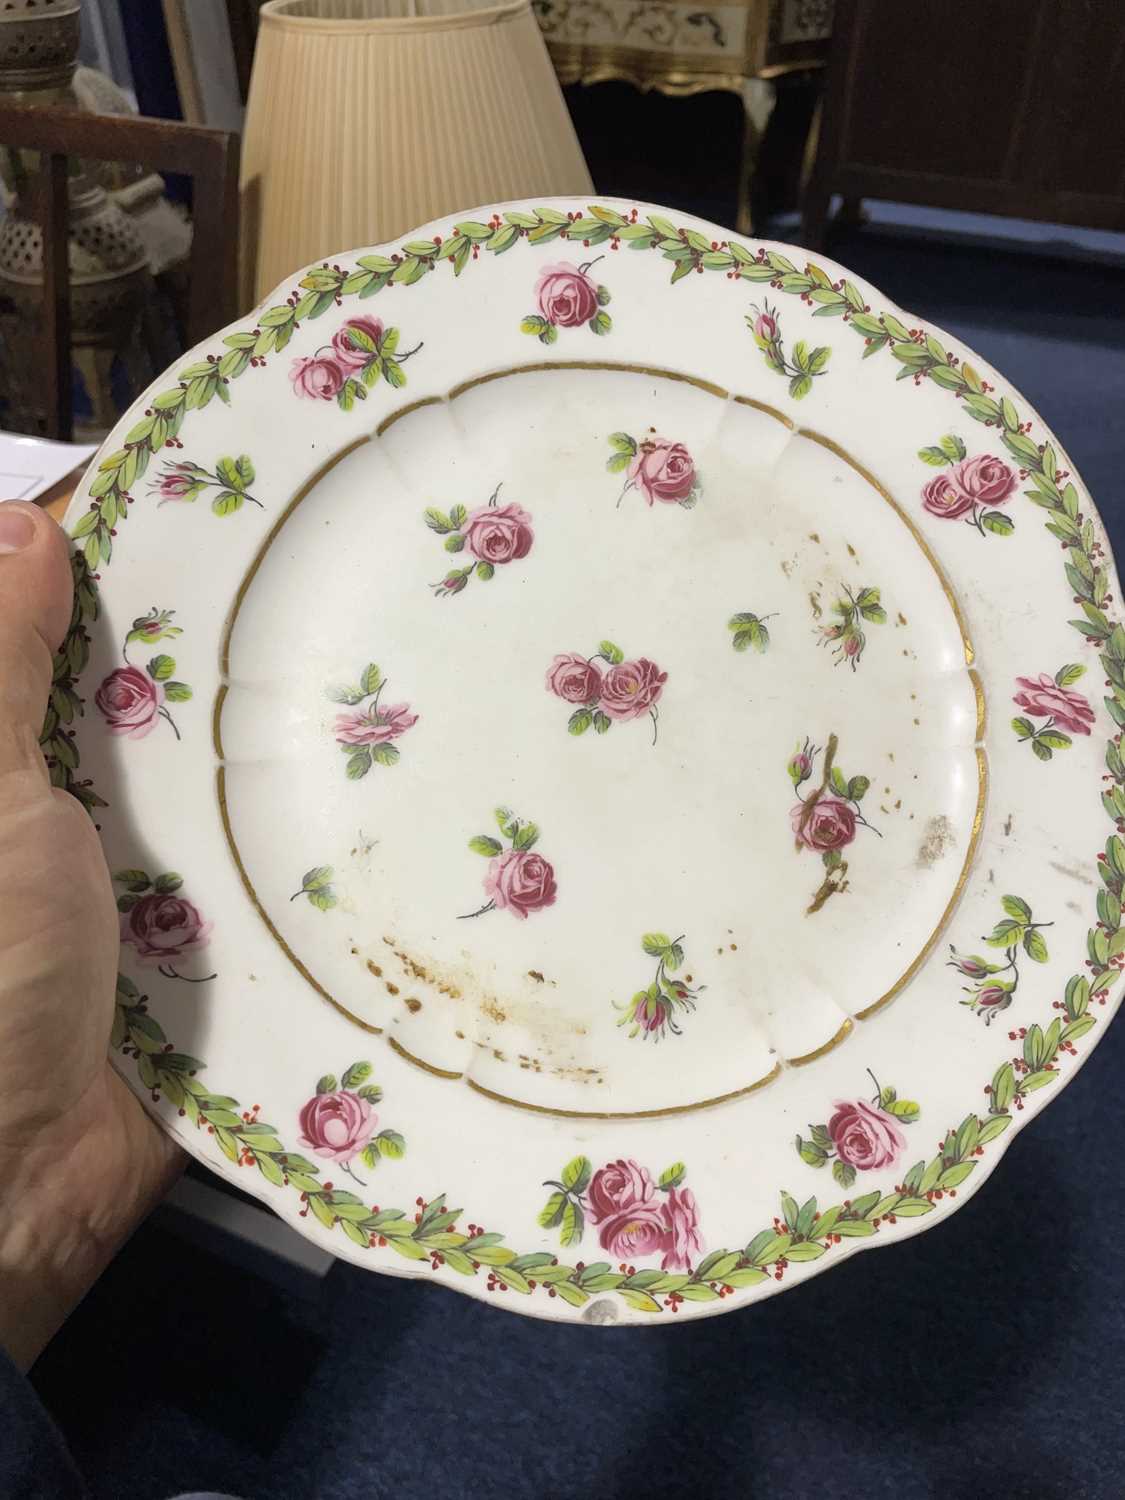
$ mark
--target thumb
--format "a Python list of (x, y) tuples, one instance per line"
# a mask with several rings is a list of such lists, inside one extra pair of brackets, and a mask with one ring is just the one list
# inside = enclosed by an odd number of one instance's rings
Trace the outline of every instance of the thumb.
[(35, 788), (49, 784), (38, 742), (52, 677), (52, 656), (65, 634), (72, 611), (73, 588), (69, 545), (63, 532), (46, 514), (30, 503), (0, 502), (0, 802), (10, 805)]

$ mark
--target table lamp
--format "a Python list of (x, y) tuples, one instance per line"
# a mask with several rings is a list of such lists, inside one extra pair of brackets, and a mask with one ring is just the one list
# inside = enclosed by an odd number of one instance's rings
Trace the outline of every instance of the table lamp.
[(478, 0), (272, 0), (263, 6), (248, 102), (243, 154), (243, 287), (247, 305), (264, 296), (288, 274), (308, 263), (353, 247), (385, 242), (432, 219), (481, 204), (548, 194), (582, 195), (592, 191), (591, 180), (529, 0), (482, 6)]

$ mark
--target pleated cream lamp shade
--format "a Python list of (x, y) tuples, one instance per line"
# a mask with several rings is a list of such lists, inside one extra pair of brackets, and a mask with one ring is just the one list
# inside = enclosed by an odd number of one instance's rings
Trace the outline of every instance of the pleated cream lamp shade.
[(428, 221), (479, 205), (541, 195), (587, 194), (592, 183), (529, 0), (483, 6), (473, 0), (272, 0), (263, 6), (247, 109), (242, 161), (244, 288), (248, 304), (260, 299), (292, 271), (310, 262), (358, 246), (384, 242)]

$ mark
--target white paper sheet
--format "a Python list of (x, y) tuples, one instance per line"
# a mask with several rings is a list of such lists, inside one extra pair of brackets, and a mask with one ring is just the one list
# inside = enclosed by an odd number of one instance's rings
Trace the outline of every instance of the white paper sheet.
[(97, 444), (66, 444), (0, 431), (0, 500), (34, 500), (54, 486), (57, 482), (84, 465), (96, 450)]

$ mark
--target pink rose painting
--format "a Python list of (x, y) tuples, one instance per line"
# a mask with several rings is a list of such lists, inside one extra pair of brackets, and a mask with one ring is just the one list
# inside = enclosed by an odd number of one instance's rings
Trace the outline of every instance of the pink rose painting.
[(470, 511), (462, 504), (454, 505), (447, 513), (432, 507), (425, 511), (424, 518), (429, 529), (445, 538), (444, 545), (447, 552), (464, 553), (471, 559), (467, 567), (450, 569), (438, 583), (432, 586), (436, 597), (445, 597), (462, 592), (473, 576), (486, 583), (494, 577), (496, 569), (527, 557), (535, 540), (531, 514), (517, 503), (499, 504), (500, 484), (485, 505)]
[(545, 267), (536, 283), (535, 294), (539, 312), (552, 325), (564, 327), (574, 327), (590, 321), (594, 316), (598, 307), (597, 288), (587, 273), (587, 268), (580, 268), (567, 263)]
[(156, 968), (163, 977), (192, 980), (211, 979), (215, 975), (199, 976), (180, 973), (176, 965), (187, 956), (206, 946), (212, 927), (193, 903), (180, 894), (184, 882), (178, 873), (166, 872), (153, 879), (143, 869), (127, 869), (115, 873), (113, 879), (123, 889), (117, 900), (121, 945), (133, 948), (139, 964)]
[(998, 458), (986, 455), (978, 455), (962, 460), (953, 467), (953, 476), (955, 484), (978, 505), (986, 507), (1005, 503), (1015, 490), (1017, 482), (1016, 473), (1007, 463)]
[(667, 1235), (667, 1227), (664, 1204), (653, 1201), (633, 1205), (599, 1223), (592, 1221), (599, 1230), (599, 1244), (613, 1256), (626, 1261), (660, 1253), (663, 1249)]
[(879, 1168), (893, 1163), (905, 1145), (905, 1138), (892, 1117), (881, 1109), (859, 1100), (851, 1102), (837, 1102), (833, 1114), (828, 1122), (827, 1129), (839, 1160), (851, 1165), (858, 1171)]
[(156, 727), (164, 697), (163, 686), (145, 672), (132, 665), (116, 669), (105, 678), (95, 693), (95, 705), (105, 718), (107, 728), (111, 734), (124, 735), (132, 739), (143, 739)]
[(598, 651), (588, 658), (572, 652), (559, 654), (553, 660), (546, 674), (546, 690), (575, 706), (568, 722), (569, 733), (581, 736), (592, 726), (598, 734), (606, 734), (614, 722), (627, 722), (647, 714), (652, 720), (654, 745), (657, 737), (658, 715), (657, 705), (668, 675), (646, 657), (627, 661), (620, 647), (607, 640), (601, 642)]
[[(1041, 964), (1048, 961), (1049, 953), (1044, 931), (1054, 923), (1035, 921), (1030, 906), (1022, 897), (1006, 895), (1000, 899), (1004, 914), (991, 933), (982, 936), (982, 941), (993, 950), (992, 958), (960, 953), (951, 943), (948, 965), (973, 982), (963, 987), (965, 997), (960, 1003), (983, 1018), (986, 1026), (1011, 1005), (1020, 980), (1019, 965), (1024, 957)], [(1003, 963), (999, 959), (998, 949), (1003, 951)]]
[(807, 915), (819, 911), (831, 896), (847, 890), (849, 864), (843, 853), (853, 842), (860, 827), (881, 836), (864, 817), (860, 805), (870, 786), (869, 778), (862, 775), (846, 777), (836, 764), (837, 737), (834, 733), (828, 739), (819, 786), (806, 794), (800, 790), (813, 776), (820, 750), (807, 737), (787, 763), (787, 773), (799, 798), (789, 813), (797, 853), (811, 851), (820, 855), (826, 873), (807, 910)]
[(337, 740), (343, 747), (371, 746), (385, 744), (400, 736), (417, 722), (418, 715), (410, 713), (408, 704), (402, 703), (381, 708), (373, 704), (370, 710), (341, 714), (336, 717), (334, 732)]
[(651, 1201), (655, 1195), (655, 1186), (648, 1170), (634, 1161), (622, 1159), (606, 1165), (591, 1177), (586, 1198), (586, 1210), (594, 1223), (601, 1223), (639, 1203)]
[(532, 851), (539, 838), (538, 825), (518, 819), (507, 807), (496, 808), (495, 818), (501, 832), (511, 845), (507, 849), (499, 839), (486, 834), (476, 835), (469, 843), (470, 850), (489, 859), (483, 882), (487, 902), (476, 911), (464, 914), (466, 918), (474, 918), (494, 910), (505, 910), (521, 921), (556, 902), (557, 888), (553, 866), (541, 855)]
[(634, 1161), (622, 1159), (608, 1164), (592, 1175), (585, 1201), (585, 1210), (593, 1227), (600, 1229), (599, 1239), (602, 1246), (616, 1256), (628, 1258), (656, 1253), (662, 1249), (667, 1226), (652, 1178), (647, 1170)]
[(958, 488), (950, 474), (943, 473), (935, 476), (924, 485), (922, 491), (922, 500), (924, 508), (932, 514), (945, 519), (955, 519), (974, 509), (975, 502), (972, 497)]
[(367, 775), (373, 765), (390, 766), (398, 762), (401, 752), (394, 742), (417, 723), (419, 715), (412, 712), (407, 702), (381, 706), (380, 699), (387, 684), (380, 667), (370, 662), (360, 674), (358, 683), (335, 685), (326, 693), (330, 700), (346, 706), (346, 711), (338, 714), (334, 720), (333, 733), (339, 748), (347, 755), (346, 772), (348, 779), (357, 780)]
[(491, 860), (484, 881), (484, 888), (496, 909), (509, 910), (518, 918), (525, 920), (530, 913), (553, 903), (557, 894), (552, 866), (542, 856), (524, 848), (507, 850)]
[(153, 644), (163, 638), (173, 638), (182, 634), (182, 629), (171, 624), (175, 611), (159, 611), (154, 608), (147, 616), (136, 619), (126, 637), (122, 653), (126, 664), (108, 674), (95, 692), (94, 701), (109, 733), (133, 740), (145, 739), (163, 719), (172, 729), (178, 741), (182, 736), (167, 704), (189, 701), (193, 695), (190, 686), (174, 677), (177, 662), (169, 655), (162, 652), (150, 658), (142, 669), (129, 661), (128, 654), (131, 643)]
[(491, 503), (469, 513), (462, 529), (466, 551), (480, 562), (496, 567), (525, 557), (530, 551), (534, 536), (529, 513), (517, 504), (495, 505)]
[(604, 309), (611, 300), (608, 290), (594, 281), (589, 274), (596, 260), (579, 265), (563, 263), (546, 266), (538, 278), (535, 287), (536, 312), (528, 315), (521, 321), (521, 331), (538, 338), (545, 345), (553, 344), (558, 339), (558, 330), (585, 326), (598, 335), (609, 334), (613, 322)]
[(629, 467), (629, 478), (650, 507), (656, 501), (668, 504), (680, 504), (693, 493), (697, 484), (695, 464), (683, 443), (674, 443), (656, 435), (650, 439), (642, 442)]
[(334, 335), (331, 342), (332, 356), (338, 366), (348, 373), (363, 369), (369, 362), (372, 355), (377, 354), (384, 339), (385, 330), (381, 320), (370, 316), (361, 316), (347, 320)]
[(851, 1187), (859, 1172), (893, 1167), (907, 1144), (901, 1126), (913, 1124), (921, 1114), (917, 1103), (899, 1098), (894, 1088), (881, 1088), (869, 1070), (876, 1092), (871, 1100), (836, 1101), (832, 1115), (825, 1124), (809, 1125), (810, 1139), (797, 1135), (796, 1148), (802, 1159), (811, 1166), (821, 1167), (831, 1160), (833, 1177), (844, 1188)]
[(299, 1114), (300, 1144), (312, 1150), (317, 1156), (343, 1164), (355, 1157), (365, 1146), (378, 1119), (369, 1101), (350, 1091), (341, 1089), (317, 1094), (304, 1105)]
[(696, 504), (703, 488), (691, 453), (682, 442), (669, 440), (650, 429), (648, 435), (639, 439), (623, 432), (612, 434), (609, 440), (613, 452), (606, 463), (610, 473), (626, 472), (626, 483), (618, 498), (618, 507), (629, 490), (636, 490), (650, 508), (657, 502), (689, 509)]
[(851, 843), (856, 833), (856, 812), (850, 802), (825, 792), (810, 806), (801, 801), (793, 807), (790, 814), (794, 833), (799, 843), (809, 849), (820, 851), (838, 850)]
[[(334, 333), (329, 344), (321, 347), (311, 355), (295, 357), (290, 364), (290, 378), (294, 394), (302, 398), (336, 402), (343, 411), (351, 411), (357, 402), (366, 400), (371, 389), (381, 379), (395, 389), (403, 387), (408, 379), (402, 365), (422, 349), (422, 343), (405, 352), (399, 350), (400, 334), (399, 329), (386, 327), (380, 319), (366, 314), (347, 319)], [(300, 327), (299, 321), (289, 326)]]
[(567, 703), (588, 706), (596, 704), (602, 687), (602, 672), (597, 663), (598, 655), (588, 659), (576, 653), (564, 653), (555, 656), (546, 675), (547, 690)]
[(1043, 673), (1035, 677), (1017, 677), (1013, 702), (1026, 712), (1012, 720), (1012, 727), (1020, 743), (1028, 742), (1039, 760), (1050, 761), (1054, 752), (1071, 747), (1074, 735), (1089, 735), (1095, 722), (1095, 712), (1087, 697), (1071, 688), (1071, 684), (1083, 676), (1086, 669), (1080, 664), (1065, 664), (1053, 676)]
[(627, 1004), (614, 1006), (623, 1012), (617, 1024), (630, 1027), (627, 1034), (630, 1038), (652, 1039), (657, 1043), (667, 1034), (682, 1035), (679, 1020), (696, 1009), (696, 1000), (706, 986), (692, 986), (692, 976), (677, 977), (685, 962), (684, 935), (672, 939), (662, 932), (649, 932), (642, 937), (641, 946), (645, 955), (656, 962), (654, 977), (647, 987), (638, 991)]
[(673, 1187), (668, 1190), (664, 1206), (665, 1238), (662, 1247), (662, 1269), (670, 1271), (690, 1272), (705, 1249), (699, 1226), (698, 1204), (691, 1189)]
[(995, 507), (1004, 506), (1015, 491), (1018, 481), (1016, 471), (1002, 459), (984, 453), (969, 457), (964, 443), (955, 434), (947, 434), (935, 445), (921, 449), (919, 455), (923, 462), (943, 470), (923, 485), (921, 495), (923, 509), (941, 519), (953, 520), (960, 519), (983, 535), (1009, 536), (1014, 532), (1015, 524), (1011, 517)]
[[(332, 1074), (321, 1076), (315, 1093), (301, 1108), (298, 1115), (300, 1144), (322, 1160), (336, 1165), (363, 1186), (354, 1169), (357, 1158), (372, 1171), (382, 1157), (401, 1158), (405, 1153), (405, 1142), (402, 1136), (391, 1130), (376, 1131), (378, 1119), (373, 1106), (382, 1099), (382, 1089), (370, 1082), (371, 1064), (359, 1060), (346, 1069), (339, 1080)], [(326, 1194), (332, 1191), (331, 1181), (323, 1184)], [(363, 1234), (363, 1242), (368, 1243), (368, 1234)]]
[(305, 398), (327, 400), (335, 399), (341, 390), (347, 377), (344, 369), (336, 359), (323, 355), (293, 358), (290, 369), (290, 377), (295, 393)]
[(587, 1220), (597, 1232), (600, 1247), (627, 1271), (632, 1260), (658, 1256), (663, 1271), (690, 1273), (704, 1253), (698, 1205), (693, 1193), (682, 1185), (687, 1171), (682, 1163), (674, 1163), (655, 1182), (648, 1169), (633, 1159), (620, 1158), (594, 1171), (588, 1158), (580, 1156), (568, 1163), (560, 1178), (544, 1184), (554, 1189), (538, 1219), (543, 1228), (559, 1228), (563, 1247), (581, 1242)]
[(604, 712), (612, 720), (625, 722), (647, 714), (655, 716), (655, 707), (668, 675), (649, 659), (642, 657), (634, 660), (625, 660), (612, 666), (604, 678), (599, 703)]

